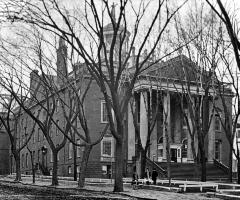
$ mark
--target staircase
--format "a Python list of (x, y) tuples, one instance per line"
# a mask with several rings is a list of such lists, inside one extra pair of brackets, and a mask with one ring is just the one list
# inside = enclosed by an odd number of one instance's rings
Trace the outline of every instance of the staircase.
[[(197, 180), (200, 178), (201, 174), (201, 165), (196, 166), (194, 163), (171, 163), (171, 177), (174, 179), (180, 179)], [(206, 164), (207, 172), (207, 180), (212, 180), (227, 179), (228, 175), (227, 172), (220, 167), (215, 164), (208, 163)], [(167, 172), (167, 163), (165, 162), (158, 162), (157, 165), (161, 166), (161, 168)]]

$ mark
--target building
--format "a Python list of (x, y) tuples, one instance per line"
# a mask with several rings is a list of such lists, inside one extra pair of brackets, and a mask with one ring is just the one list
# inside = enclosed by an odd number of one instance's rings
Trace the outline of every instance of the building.
[[(146, 107), (144, 103), (144, 95), (147, 96), (147, 105), (151, 106), (156, 104), (156, 95), (158, 91), (162, 92), (162, 100), (157, 112), (159, 112), (151, 138), (151, 145), (147, 156), (152, 160), (159, 162), (166, 162), (166, 133), (163, 127), (164, 120), (168, 121), (169, 130), (171, 161), (179, 163), (193, 163), (193, 158), (191, 144), (191, 139), (183, 115), (185, 112), (190, 118), (186, 100), (179, 101), (179, 92), (182, 87), (183, 74), (182, 70), (182, 66), (188, 69), (191, 91), (197, 96), (201, 93), (197, 93), (196, 78), (194, 74), (196, 71), (193, 66), (197, 67), (185, 56), (181, 55), (162, 63), (154, 65), (151, 69), (147, 70), (139, 77), (134, 89), (138, 110), (138, 119), (142, 141), (146, 141), (146, 133), (148, 128)], [(95, 145), (90, 155), (86, 177), (109, 177), (114, 169), (114, 150), (115, 142), (113, 137), (108, 132), (99, 144)], [(87, 94), (84, 106), (86, 111), (86, 117), (88, 121), (93, 140), (96, 140), (99, 132), (103, 129), (108, 121), (106, 113), (106, 108), (101, 91), (95, 82), (93, 82)], [(224, 115), (214, 114), (205, 143), (207, 155), (207, 162), (212, 163), (215, 159), (227, 165), (228, 159), (229, 146), (226, 138), (218, 118)], [(31, 149), (34, 163), (41, 164), (51, 175), (53, 158), (48, 144), (39, 127), (34, 127), (34, 133), (28, 146)], [(76, 147), (76, 154), (72, 154), (74, 147), (72, 143), (68, 141), (64, 147), (58, 154), (58, 174), (61, 176), (73, 176), (74, 155), (76, 156), (77, 167), (77, 171), (80, 172), (80, 162), (82, 158), (82, 147)], [(125, 122), (127, 134), (125, 145), (124, 160), (125, 164), (124, 175), (131, 173), (131, 169), (134, 164), (134, 158), (136, 155), (136, 150), (135, 146), (136, 142), (135, 132), (133, 123), (132, 114), (129, 107)], [(74, 72), (68, 73), (66, 63), (67, 48), (62, 39), (60, 39), (57, 54), (57, 77), (51, 77), (59, 87), (60, 92), (64, 95), (64, 76), (73, 77)], [(25, 122), (19, 125), (21, 130), (19, 134), (20, 143), (24, 141), (27, 131), (33, 127), (33, 123), (24, 112), (20, 120)], [(34, 95), (40, 99), (42, 98), (39, 85), (41, 82), (41, 75), (39, 76), (37, 71), (31, 72), (31, 81), (30, 85), (31, 91), (35, 91)], [(21, 167), (22, 173), (29, 174), (31, 173), (30, 155), (28, 149), (24, 148), (21, 153)], [(55, 103), (57, 109), (54, 115), (59, 124), (65, 126), (64, 118), (58, 102)], [(62, 135), (53, 125), (51, 136), (56, 145), (62, 141)], [(112, 30), (111, 25), (107, 25), (104, 29), (104, 37), (110, 42), (112, 34)], [(213, 102), (220, 105), (218, 98), (213, 98), (215, 94), (213, 88), (211, 88), (209, 99), (211, 108)], [(79, 64), (75, 66), (76, 74), (80, 73), (84, 68), (84, 64)], [(164, 119), (164, 109), (168, 111), (168, 115)], [(180, 103), (184, 105), (184, 112), (181, 110)], [(134, 54), (133, 56), (130, 65), (134, 63)], [(76, 143), (80, 142), (80, 138), (76, 138)], [(39, 109), (36, 104), (32, 109)], [(225, 97), (231, 99), (231, 94)], [(127, 50), (127, 41), (124, 48)], [(197, 139), (195, 145), (197, 150)], [(128, 71), (131, 73), (131, 66)]]

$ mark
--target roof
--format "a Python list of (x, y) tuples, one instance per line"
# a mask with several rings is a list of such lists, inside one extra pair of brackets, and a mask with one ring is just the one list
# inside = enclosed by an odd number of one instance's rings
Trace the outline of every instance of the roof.
[(183, 80), (187, 78), (188, 81), (195, 81), (198, 79), (199, 73), (197, 73), (200, 69), (197, 65), (185, 56), (184, 55), (180, 55), (178, 56), (173, 58), (168, 60), (169, 61), (159, 63), (148, 69), (144, 72), (144, 74), (156, 76), (173, 79), (179, 79)]

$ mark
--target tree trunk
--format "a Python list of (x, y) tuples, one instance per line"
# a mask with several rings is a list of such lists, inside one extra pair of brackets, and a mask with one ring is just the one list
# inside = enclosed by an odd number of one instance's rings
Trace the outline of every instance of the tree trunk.
[(77, 158), (76, 149), (77, 149), (75, 144), (74, 146), (73, 144), (73, 169), (74, 177), (74, 181), (77, 181)]
[(122, 181), (123, 175), (123, 147), (123, 143), (121, 139), (117, 139), (116, 142), (115, 160), (115, 177), (114, 192), (123, 192), (123, 179)]
[(193, 177), (198, 178), (199, 178), (198, 169), (198, 162), (196, 154), (195, 146), (194, 142), (195, 142), (193, 138), (194, 138), (194, 135), (191, 139), (191, 145), (193, 157), (194, 163), (194, 173)]
[(20, 156), (19, 152), (15, 152), (13, 153), (14, 155), (16, 166), (16, 174), (15, 181), (21, 181), (22, 179), (21, 180), (21, 175), (20, 160)]
[(141, 172), (140, 177), (143, 178), (144, 178), (146, 166), (146, 156), (147, 150), (146, 152), (143, 148), (140, 152), (141, 155), (140, 156)]
[(80, 171), (79, 176), (78, 186), (81, 188), (83, 188), (85, 184), (85, 175), (87, 166), (90, 153), (92, 149), (92, 146), (87, 146), (89, 145), (85, 146), (85, 151), (84, 149), (83, 157), (81, 163)]
[(229, 169), (228, 174), (229, 182), (232, 182), (232, 149), (231, 147), (229, 154)]
[(201, 161), (201, 180), (202, 182), (206, 182), (206, 164), (205, 151), (203, 146), (200, 147)]
[(171, 186), (171, 163), (170, 150), (170, 146), (171, 145), (167, 144), (166, 152), (167, 156), (166, 154), (167, 158), (167, 175), (169, 183), (169, 186)]
[(59, 184), (58, 181), (58, 173), (57, 175), (58, 171), (58, 161), (57, 157), (58, 153), (57, 151), (52, 151), (53, 153), (53, 164), (52, 179), (52, 186), (55, 186)]

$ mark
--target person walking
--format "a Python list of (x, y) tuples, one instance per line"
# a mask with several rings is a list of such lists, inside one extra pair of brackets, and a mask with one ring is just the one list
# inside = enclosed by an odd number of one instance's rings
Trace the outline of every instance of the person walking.
[(152, 172), (152, 176), (153, 184), (156, 185), (156, 181), (158, 176), (158, 173), (155, 168), (154, 168)]

